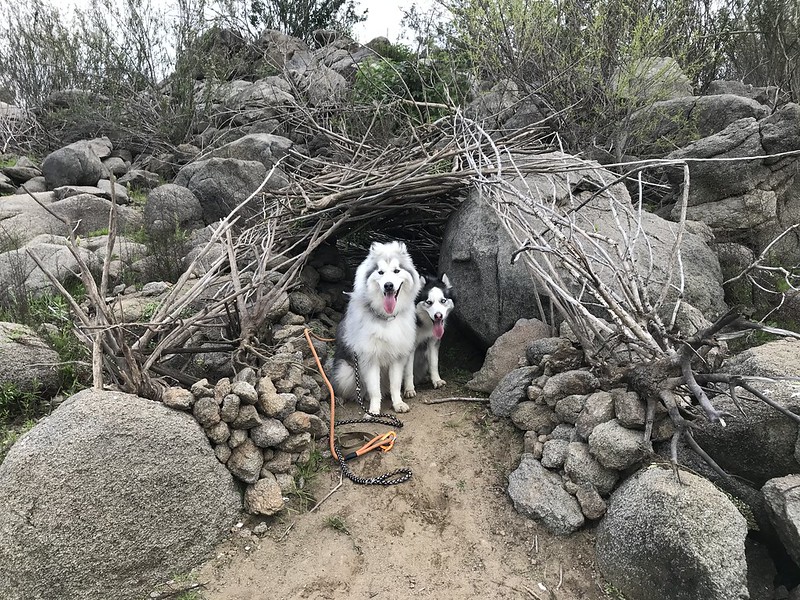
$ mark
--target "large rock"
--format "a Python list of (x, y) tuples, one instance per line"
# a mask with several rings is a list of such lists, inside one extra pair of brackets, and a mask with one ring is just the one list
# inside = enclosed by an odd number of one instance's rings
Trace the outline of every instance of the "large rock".
[[(39, 235), (48, 234), (68, 236), (71, 229), (78, 235), (83, 236), (89, 233), (108, 229), (110, 213), (112, 206), (109, 201), (90, 194), (80, 194), (58, 201), (54, 194), (36, 194), (36, 196), (47, 208), (41, 206), (25, 195), (16, 195), (4, 198), (0, 213), (5, 237), (22, 245)], [(138, 229), (141, 225), (141, 217), (137, 210), (124, 206), (117, 206), (119, 230), (123, 232)]]
[(241, 510), (241, 498), (228, 471), (218, 462), (200, 427), (190, 416), (157, 403), (124, 393), (86, 390), (70, 398), (13, 446), (0, 468), (0, 595), (5, 600), (30, 600), (58, 598), (80, 598), (88, 600), (115, 598), (137, 600), (146, 596), (154, 584), (193, 568), (210, 554)]
[(455, 312), (484, 345), (489, 347), (504, 333), (510, 330), (519, 319), (538, 315), (536, 290), (521, 260), (511, 265), (511, 256), (516, 249), (493, 210), (474, 193), (450, 217), (442, 242), (439, 270), (448, 274), (457, 295), (470, 298), (470, 302), (457, 302)]
[(669, 469), (649, 468), (639, 472), (624, 483), (611, 497), (606, 516), (598, 527), (596, 550), (597, 563), (605, 578), (628, 598), (640, 600), (695, 600), (702, 598), (721, 600), (744, 600), (748, 598), (745, 553), (746, 521), (730, 500), (707, 480), (687, 472), (681, 472), (679, 482)]
[[(77, 282), (78, 262), (68, 247), (64, 244), (42, 243), (32, 243), (23, 248), (0, 253), (0, 292), (9, 297), (23, 297), (28, 294), (36, 295), (44, 291), (55, 291), (55, 287), (45, 273), (39, 267), (31, 255), (35, 255), (48, 271), (62, 284)], [(78, 248), (75, 253), (92, 269), (98, 268), (99, 264), (95, 254), (84, 248)]]
[[(770, 479), (800, 472), (800, 454), (796, 446), (800, 429), (797, 422), (746, 393), (740, 393), (740, 402), (746, 414), (742, 415), (730, 399), (724, 396), (714, 398), (715, 407), (734, 415), (726, 421), (726, 427), (700, 419), (696, 420), (695, 439), (725, 471), (760, 485)], [(787, 339), (774, 341), (749, 349), (730, 359), (723, 366), (723, 371), (730, 374), (763, 378), (800, 376), (800, 342)], [(749, 382), (752, 386), (788, 410), (800, 415), (800, 383), (791, 381), (773, 381), (758, 379)]]
[(768, 515), (781, 541), (789, 554), (797, 565), (800, 565), (800, 474), (795, 474), (769, 480), (762, 488)]
[[(286, 156), (293, 144), (289, 139), (276, 135), (260, 133), (246, 135), (219, 148), (212, 151), (209, 158), (229, 158), (247, 161), (260, 161), (266, 169), (272, 169), (280, 159)], [(276, 180), (271, 182), (271, 188), (276, 189), (287, 183), (286, 177), (282, 170), (278, 168), (273, 176)]]
[(261, 162), (226, 158), (212, 158), (194, 162), (182, 168), (175, 178), (174, 183), (187, 188), (197, 197), (203, 209), (203, 219), (207, 225), (225, 217), (237, 206), (251, 195), (259, 187), (266, 177), (268, 171)]
[(47, 155), (42, 163), (41, 169), (49, 190), (64, 185), (88, 185), (93, 186), (108, 173), (102, 163), (101, 158), (110, 155), (110, 143), (106, 137), (104, 140), (93, 140), (79, 141), (57, 150)]
[(568, 444), (564, 467), (566, 475), (576, 484), (592, 484), (600, 494), (606, 496), (611, 493), (618, 479), (617, 471), (604, 467), (591, 453), (587, 444), (580, 442), (572, 442)]
[(761, 119), (769, 114), (769, 108), (751, 99), (730, 94), (720, 95), (694, 96), (689, 95), (655, 102), (633, 113), (628, 129), (631, 133), (628, 142), (633, 145), (629, 149), (636, 153), (657, 154), (667, 152), (676, 147), (682, 147), (700, 138), (716, 134), (738, 119), (746, 118)]
[(537, 372), (537, 367), (521, 367), (510, 372), (500, 381), (490, 395), (489, 400), (490, 408), (494, 415), (504, 417), (509, 417), (519, 403), (526, 399), (527, 389)]
[(622, 426), (616, 418), (598, 425), (593, 429), (588, 441), (591, 454), (605, 467), (622, 471), (640, 462), (646, 454), (647, 448), (642, 431), (633, 430)]
[[(476, 190), (452, 215), (447, 225), (441, 248), (440, 269), (446, 272), (453, 282), (455, 292), (472, 300), (456, 304), (456, 313), (488, 347), (519, 319), (540, 315), (536, 297), (545, 292), (535, 285), (522, 260), (511, 263), (512, 257), (518, 249), (487, 200)], [(637, 258), (637, 267), (654, 297), (658, 296), (668, 276), (667, 269), (676, 237), (675, 224), (645, 211), (639, 221), (635, 218), (617, 219), (610, 207), (612, 197), (622, 206), (631, 206), (630, 195), (622, 183), (611, 185), (603, 195), (579, 189), (589, 181), (595, 189), (613, 181), (618, 177), (595, 164), (555, 152), (546, 158), (564, 166), (560, 173), (531, 173), (522, 180), (510, 178), (508, 182), (523, 194), (543, 193), (549, 202), (559, 206), (577, 205), (579, 209), (569, 213), (575, 224), (601, 237), (606, 236), (617, 244), (616, 248), (605, 248), (611, 257), (626, 253), (630, 246)], [(685, 287), (683, 300), (709, 317), (726, 311), (719, 261), (708, 243), (709, 229), (694, 228), (683, 235), (682, 260)], [(613, 289), (620, 284), (607, 264), (598, 263), (593, 266), (600, 278)], [(527, 226), (536, 231), (541, 231), (540, 222), (531, 216)], [(520, 202), (515, 194), (508, 193), (501, 199), (512, 204)], [(569, 280), (576, 293), (584, 282)], [(677, 272), (672, 272), (672, 282), (679, 280)], [(646, 235), (648, 244), (639, 242)]]
[[(678, 159), (711, 159), (691, 161), (688, 218), (703, 221), (710, 225), (718, 239), (724, 241), (742, 240), (755, 245), (757, 253), (787, 227), (796, 222), (797, 209), (797, 157), (760, 158), (800, 149), (800, 105), (787, 104), (764, 118), (755, 116), (738, 119), (719, 132), (701, 139), (686, 147), (671, 153), (667, 158)], [(800, 247), (793, 237), (789, 236), (773, 249), (773, 256), (785, 259), (789, 265), (800, 253)], [(682, 181), (682, 174), (677, 170), (669, 173), (675, 182)], [(677, 215), (680, 207), (676, 205), (672, 214), (674, 219)]]
[(5, 386), (12, 385), (18, 392), (55, 392), (59, 385), (59, 374), (57, 366), (60, 362), (58, 353), (47, 345), (45, 341), (27, 326), (15, 323), (0, 322), (0, 383)]
[(512, 370), (521, 366), (519, 362), (524, 361), (526, 350), (529, 343), (538, 339), (549, 337), (551, 328), (537, 319), (519, 319), (511, 330), (501, 335), (487, 352), (482, 367), (466, 385), (471, 390), (487, 393), (491, 393), (502, 378)]
[(143, 213), (144, 228), (151, 234), (174, 234), (177, 230), (190, 231), (203, 227), (203, 208), (197, 198), (188, 188), (173, 184), (166, 184), (149, 191)]
[(577, 500), (564, 490), (561, 479), (558, 475), (544, 468), (532, 454), (523, 454), (519, 467), (509, 475), (508, 493), (517, 511), (540, 523), (553, 533), (559, 535), (567, 535), (575, 531), (583, 525), (584, 518)]

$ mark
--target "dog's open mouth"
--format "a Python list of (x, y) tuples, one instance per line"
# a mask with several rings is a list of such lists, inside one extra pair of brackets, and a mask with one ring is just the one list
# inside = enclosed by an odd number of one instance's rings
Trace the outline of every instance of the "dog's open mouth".
[(387, 314), (393, 314), (396, 307), (397, 301), (397, 297), (401, 288), (402, 284), (395, 290), (389, 290), (384, 293), (384, 309)]
[(433, 335), (437, 340), (442, 338), (444, 334), (444, 322), (442, 314), (437, 313), (434, 318), (433, 327)]

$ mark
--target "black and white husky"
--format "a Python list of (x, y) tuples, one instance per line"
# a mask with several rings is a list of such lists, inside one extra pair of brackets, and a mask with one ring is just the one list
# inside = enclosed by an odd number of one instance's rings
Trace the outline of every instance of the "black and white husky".
[(415, 383), (422, 380), (421, 374), (428, 370), (433, 388), (442, 388), (446, 383), (441, 377), (438, 370), (440, 345), (445, 329), (445, 325), (448, 315), (454, 306), (451, 284), (446, 274), (439, 278), (423, 277), (424, 286), (417, 298), (416, 311), (417, 328), (416, 332), (415, 353), (410, 357), (405, 369), (404, 378), (404, 397), (409, 398), (416, 396)]
[(380, 414), (382, 390), (388, 389), (394, 410), (399, 413), (408, 412), (409, 406), (402, 400), (402, 387), (404, 371), (409, 360), (413, 359), (417, 327), (414, 301), (423, 285), (404, 243), (394, 241), (387, 243), (373, 243), (367, 257), (357, 268), (352, 292), (343, 318), (337, 330), (336, 350), (332, 365), (331, 378), (335, 393), (342, 398), (351, 399), (356, 395), (356, 367), (369, 402), (368, 413)]

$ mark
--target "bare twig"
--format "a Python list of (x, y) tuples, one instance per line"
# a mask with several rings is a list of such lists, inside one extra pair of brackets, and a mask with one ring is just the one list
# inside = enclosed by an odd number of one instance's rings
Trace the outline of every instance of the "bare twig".
[(447, 398), (433, 398), (424, 400), (422, 404), (437, 404), (451, 402), (473, 402), (484, 403), (489, 402), (489, 398), (479, 397), (449, 397)]

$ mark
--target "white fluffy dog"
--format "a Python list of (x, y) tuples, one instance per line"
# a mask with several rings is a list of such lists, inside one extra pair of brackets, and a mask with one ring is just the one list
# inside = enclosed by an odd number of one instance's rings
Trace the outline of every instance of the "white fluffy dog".
[(401, 391), (404, 369), (415, 348), (416, 330), (415, 300), (421, 288), (420, 278), (404, 243), (395, 241), (387, 243), (373, 243), (367, 257), (356, 270), (354, 285), (345, 314), (338, 327), (336, 350), (332, 365), (332, 383), (337, 396), (349, 399), (356, 396), (356, 367), (369, 402), (368, 413), (380, 414), (382, 390), (388, 389), (394, 410), (399, 413), (406, 412), (411, 408), (402, 400)]

